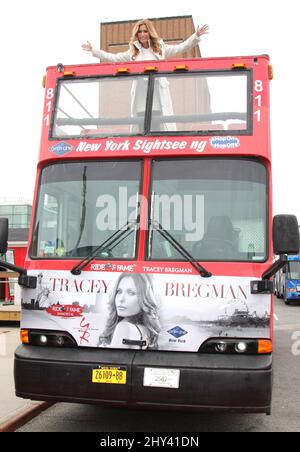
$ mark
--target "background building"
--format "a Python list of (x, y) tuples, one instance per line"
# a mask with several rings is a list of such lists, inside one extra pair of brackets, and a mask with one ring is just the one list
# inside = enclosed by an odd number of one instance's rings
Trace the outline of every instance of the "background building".
[(9, 222), (9, 230), (25, 229), (29, 229), (31, 212), (32, 207), (30, 203), (26, 200), (20, 199), (16, 199), (0, 198), (0, 217), (8, 218)]
[[(133, 26), (139, 19), (115, 22), (105, 22), (100, 24), (100, 47), (104, 50), (109, 52), (116, 53), (128, 50), (128, 44), (130, 39)], [(189, 16), (183, 16), (159, 18), (150, 18), (154, 25), (160, 37), (168, 44), (178, 44), (182, 42), (195, 32), (195, 28), (192, 16), (188, 15)], [(178, 57), (191, 58), (201, 57), (201, 54), (199, 46), (191, 50)]]
[[(21, 199), (0, 198), (0, 217), (9, 219), (8, 251), (3, 258), (9, 262), (21, 267), (23, 267), (26, 255), (28, 244), (28, 238), (30, 222), (30, 219), (32, 207), (29, 201)], [(10, 278), (4, 277), (6, 278), (0, 277), (0, 300), (14, 300), (14, 295), (15, 281)], [(0, 269), (1, 276), (5, 273)]]

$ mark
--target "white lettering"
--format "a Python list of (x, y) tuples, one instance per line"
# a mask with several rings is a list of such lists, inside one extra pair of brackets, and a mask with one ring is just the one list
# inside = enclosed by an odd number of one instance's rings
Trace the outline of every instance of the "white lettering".
[(107, 436), (107, 438), (102, 438), (99, 443), (100, 447), (117, 447), (126, 448), (129, 450), (131, 450), (134, 444), (135, 439), (128, 439), (130, 438), (125, 439), (119, 438), (116, 439), (111, 437), (112, 436)]
[(198, 141), (193, 141), (191, 147), (191, 149), (195, 149), (196, 151), (200, 153), (204, 152), (205, 148), (207, 144), (207, 142), (205, 141), (200, 141), (196, 140)]
[(128, 140), (121, 142), (115, 142), (112, 140), (107, 140), (106, 143), (105, 151), (125, 151), (130, 150), (129, 145), (130, 147), (130, 141)]
[(157, 139), (153, 141), (145, 140), (137, 140), (133, 146), (133, 150), (139, 151), (143, 151), (144, 153), (148, 154), (153, 150), (182, 150), (186, 149), (187, 145), (187, 141), (175, 141), (161, 140)]
[[(196, 195), (196, 197), (192, 195), (184, 195), (184, 222), (185, 230), (190, 231), (186, 235), (186, 241), (199, 241), (203, 238), (204, 232), (204, 195)], [(193, 203), (194, 199), (195, 198), (195, 211), (196, 209), (195, 221), (193, 221)]]
[[(76, 152), (96, 152), (103, 148), (105, 152), (126, 151), (141, 151), (147, 155), (153, 151), (182, 151), (186, 150), (189, 144), (187, 141), (181, 140), (173, 141), (165, 139), (160, 139), (158, 138), (153, 140), (149, 139), (139, 139), (131, 142), (128, 138), (124, 141), (116, 141), (112, 139), (108, 139), (103, 143), (91, 143), (84, 141), (80, 142), (76, 148)], [(207, 145), (207, 141), (203, 141), (193, 140), (190, 145), (190, 149), (200, 153), (204, 152)]]
[[(177, 231), (181, 231), (182, 227), (183, 209), (181, 196), (174, 194), (173, 196), (165, 195), (155, 195), (155, 207), (154, 218), (159, 218), (162, 225), (164, 229), (169, 230), (173, 229)], [(171, 229), (171, 221), (173, 218), (173, 224)], [(171, 214), (172, 211), (177, 214)]]
[(99, 151), (101, 147), (101, 143), (95, 144), (91, 144), (87, 142), (80, 142), (76, 150), (76, 152), (95, 152)]
[(104, 271), (106, 270), (105, 265), (107, 264), (91, 264), (91, 270), (96, 271)]
[(292, 340), (295, 341), (292, 347), (292, 354), (295, 356), (300, 356), (300, 331), (295, 331), (292, 336)]
[(101, 231), (110, 230), (116, 230), (117, 226), (116, 221), (117, 223), (116, 215), (115, 215), (117, 207), (116, 205), (116, 201), (112, 195), (102, 195), (98, 197), (96, 202), (96, 206), (101, 208), (101, 209), (96, 218), (96, 224), (97, 228)]

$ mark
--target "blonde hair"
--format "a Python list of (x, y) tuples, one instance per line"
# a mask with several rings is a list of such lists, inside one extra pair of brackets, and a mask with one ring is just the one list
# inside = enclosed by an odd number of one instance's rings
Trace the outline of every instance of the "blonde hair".
[(127, 278), (132, 278), (137, 290), (137, 295), (141, 310), (131, 321), (134, 324), (144, 325), (147, 329), (149, 341), (148, 348), (157, 348), (157, 342), (159, 333), (161, 329), (158, 313), (159, 309), (158, 302), (154, 293), (153, 282), (151, 276), (147, 274), (141, 274), (123, 273), (118, 278), (109, 299), (109, 313), (105, 329), (99, 339), (99, 346), (106, 346), (110, 344), (112, 339), (115, 328), (121, 319), (118, 316), (115, 301), (116, 296), (119, 285), (122, 279)]
[(152, 50), (156, 53), (162, 55), (162, 51), (160, 42), (160, 38), (154, 26), (150, 20), (146, 19), (142, 19), (137, 22), (134, 26), (132, 31), (132, 35), (129, 44), (131, 52), (132, 57), (133, 61), (139, 53), (139, 51), (134, 44), (135, 41), (138, 40), (138, 34), (139, 28), (142, 24), (146, 26), (149, 33), (149, 37), (151, 45)]

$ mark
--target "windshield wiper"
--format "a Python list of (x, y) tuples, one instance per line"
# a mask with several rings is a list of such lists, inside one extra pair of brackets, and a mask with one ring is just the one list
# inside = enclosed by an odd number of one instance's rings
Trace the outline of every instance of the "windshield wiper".
[(175, 250), (185, 258), (195, 269), (202, 277), (207, 278), (211, 277), (212, 273), (207, 270), (183, 247), (168, 231), (164, 229), (160, 223), (150, 220), (150, 226), (155, 230), (171, 244)]
[(86, 174), (87, 170), (87, 166), (84, 166), (83, 177), (82, 199), (82, 206), (81, 219), (79, 232), (79, 236), (77, 240), (76, 244), (74, 247), (72, 255), (74, 256), (77, 250), (82, 238), (83, 232), (85, 226), (86, 214), (86, 204), (87, 184), (87, 178)]
[(124, 226), (119, 229), (107, 239), (103, 242), (94, 250), (89, 254), (81, 261), (77, 264), (70, 270), (73, 275), (80, 275), (84, 267), (90, 263), (99, 253), (104, 251), (109, 252), (122, 241), (129, 236), (136, 227), (138, 222), (135, 220), (133, 221), (128, 221)]

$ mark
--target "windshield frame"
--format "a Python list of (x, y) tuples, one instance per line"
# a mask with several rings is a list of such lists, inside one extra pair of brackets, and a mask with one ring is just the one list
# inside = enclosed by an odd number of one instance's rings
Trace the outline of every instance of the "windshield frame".
[[(173, 158), (175, 157), (163, 158), (153, 158), (151, 164), (151, 178), (149, 188), (148, 201), (148, 219), (153, 221), (152, 215), (153, 213), (152, 198), (154, 177), (153, 164), (158, 161), (164, 161), (201, 160), (208, 160), (215, 161), (216, 159), (220, 160), (235, 161), (248, 161), (257, 163), (262, 165), (264, 168), (266, 176), (266, 189), (265, 212), (265, 254), (264, 258), (256, 261), (250, 260), (242, 260), (206, 259), (198, 256), (194, 256), (196, 261), (204, 264), (208, 262), (229, 263), (256, 264), (262, 264), (268, 261), (270, 252), (270, 244), (269, 246), (270, 234), (270, 178), (267, 163), (261, 159), (255, 158), (229, 157), (225, 156), (213, 157), (196, 157), (190, 156), (192, 157)], [(171, 263), (174, 262), (183, 263), (187, 261), (179, 258), (168, 258), (167, 256), (163, 259), (149, 257), (149, 249), (150, 239), (153, 243), (153, 237), (151, 238), (152, 231), (150, 227), (147, 232), (144, 253), (146, 262), (167, 262)], [(152, 249), (152, 242), (150, 246)]]
[(57, 77), (56, 82), (53, 113), (51, 118), (48, 137), (49, 141), (80, 139), (102, 139), (110, 137), (141, 137), (145, 136), (145, 133), (124, 133), (115, 134), (115, 133), (92, 134), (87, 136), (81, 135), (66, 135), (58, 136), (54, 135), (55, 125), (58, 109), (58, 105), (62, 84), (67, 81), (72, 83), (77, 81), (84, 80), (90, 81), (113, 80), (111, 81), (118, 79), (123, 80), (127, 78), (135, 79), (140, 78), (148, 78), (148, 87), (145, 105), (145, 114), (143, 127), (145, 132), (147, 127), (147, 113), (151, 111), (151, 93), (149, 79), (152, 74), (146, 73), (126, 73), (121, 75), (117, 74), (104, 75), (100, 74), (96, 76), (79, 76), (68, 79), (64, 77)]
[[(247, 110), (246, 114), (247, 128), (239, 130), (209, 130), (177, 131), (151, 131), (152, 113), (152, 102), (151, 105), (150, 120), (147, 131), (149, 136), (165, 136), (169, 135), (180, 136), (192, 136), (196, 135), (205, 136), (216, 136), (249, 135), (253, 135), (253, 97), (252, 93), (253, 79), (253, 70), (244, 68), (241, 70), (204, 70), (206, 71), (192, 70), (187, 72), (183, 71), (171, 72), (162, 72), (151, 74), (153, 81), (153, 85), (151, 91), (151, 95), (153, 99), (154, 86), (156, 78), (162, 78), (168, 76), (181, 78), (184, 72), (184, 77), (194, 77), (199, 74), (203, 78), (212, 76), (227, 77), (234, 77), (241, 76), (243, 73), (247, 78)], [(208, 116), (207, 120), (209, 120), (209, 113)]]
[(139, 220), (141, 211), (140, 198), (142, 196), (142, 192), (144, 176), (144, 164), (143, 159), (137, 157), (135, 158), (122, 158), (106, 159), (102, 158), (90, 160), (86, 159), (79, 160), (74, 159), (51, 162), (43, 166), (40, 170), (38, 180), (38, 187), (36, 197), (32, 228), (28, 249), (28, 255), (32, 261), (75, 261), (82, 260), (84, 256), (61, 256), (63, 257), (55, 256), (51, 257), (47, 256), (38, 256), (33, 254), (34, 242), (36, 233), (38, 212), (39, 212), (39, 204), (41, 195), (43, 171), (47, 168), (53, 166), (58, 166), (64, 164), (72, 164), (76, 163), (82, 165), (87, 164), (85, 163), (91, 164), (95, 162), (126, 162), (130, 163), (135, 162), (140, 162), (140, 176), (137, 180), (138, 190), (139, 195), (137, 215), (136, 227), (133, 231), (134, 236), (135, 251), (134, 256), (130, 257), (101, 257), (95, 256), (94, 261), (137, 261), (138, 257), (140, 236), (140, 231)]
[[(153, 113), (152, 108), (154, 93), (155, 81), (157, 78), (170, 77), (178, 78), (183, 76), (183, 71), (169, 71), (149, 73), (131, 73), (111, 75), (84, 76), (74, 77), (68, 79), (59, 76), (56, 80), (56, 87), (55, 91), (53, 112), (51, 117), (48, 140), (50, 141), (80, 139), (102, 139), (110, 137), (122, 137), (165, 136), (192, 136), (196, 135), (203, 136), (211, 136), (216, 135), (221, 136), (244, 135), (253, 135), (253, 97), (252, 93), (253, 79), (253, 70), (244, 68), (241, 70), (192, 70), (184, 73), (184, 77), (194, 77), (198, 75), (202, 77), (219, 76), (225, 76), (232, 77), (246, 75), (247, 79), (247, 110), (246, 114), (247, 128), (239, 130), (216, 130), (170, 131), (151, 131), (152, 115)], [(145, 111), (143, 128), (144, 132), (124, 133), (114, 133), (92, 134), (87, 136), (81, 135), (64, 135), (58, 136), (54, 134), (58, 110), (58, 105), (61, 87), (64, 82), (74, 82), (82, 80), (92, 81), (93, 80), (98, 81), (110, 79), (114, 80), (118, 79), (123, 80), (127, 78), (148, 78), (148, 84), (147, 95), (145, 105)], [(132, 117), (128, 117), (128, 123), (131, 123)]]

